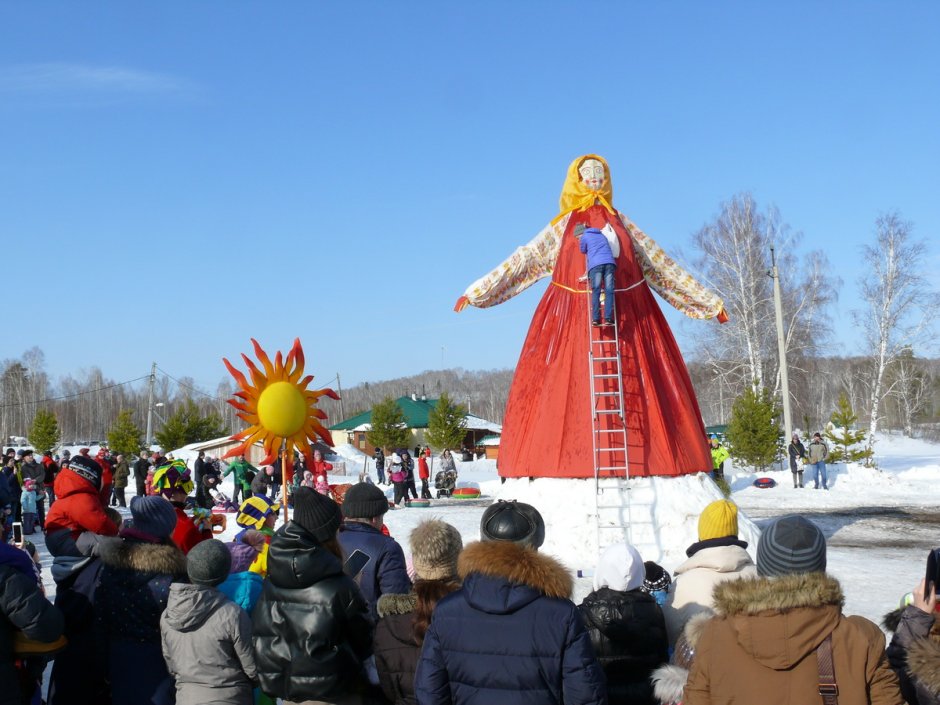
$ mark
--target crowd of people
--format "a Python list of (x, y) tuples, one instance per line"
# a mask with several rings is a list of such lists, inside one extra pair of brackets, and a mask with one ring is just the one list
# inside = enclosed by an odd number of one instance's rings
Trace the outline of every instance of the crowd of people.
[[(25, 451), (9, 465), (24, 486), (51, 485), (41, 520), (38, 502), (18, 502), (19, 519), (35, 513), (53, 561), (54, 603), (45, 598), (36, 551), (29, 541), (0, 544), (0, 704), (38, 703), (49, 660), (48, 705), (323, 703), (338, 705), (489, 703), (664, 705), (668, 704), (833, 702), (887, 705), (940, 703), (940, 638), (935, 633), (936, 588), (922, 585), (888, 623), (895, 633), (886, 651), (884, 633), (865, 618), (843, 615), (843, 589), (826, 571), (826, 540), (818, 527), (800, 515), (772, 520), (762, 532), (753, 561), (738, 533), (737, 508), (729, 499), (708, 504), (698, 518), (698, 538), (673, 576), (625, 542), (605, 547), (593, 574), (593, 590), (576, 605), (573, 574), (541, 549), (548, 530), (537, 507), (501, 500), (484, 510), (478, 540), (464, 545), (460, 531), (437, 517), (423, 521), (408, 536), (410, 559), (384, 523), (393, 504), (379, 485), (362, 481), (347, 489), (340, 505), (306, 481), (324, 469), (321, 455), (291, 484), (292, 519), (277, 528), (281, 506), (272, 476), (237, 458), (226, 471), (244, 491), (235, 518), (239, 531), (228, 543), (214, 538), (215, 517), (191, 498), (198, 485), (223, 474), (211, 458), (198, 457), (193, 473), (178, 459), (140, 457), (133, 469), (146, 490), (130, 500), (130, 518), (116, 510), (122, 496), (112, 493), (121, 460), (81, 453), (49, 465)], [(403, 453), (397, 450), (382, 466), (398, 497)]]

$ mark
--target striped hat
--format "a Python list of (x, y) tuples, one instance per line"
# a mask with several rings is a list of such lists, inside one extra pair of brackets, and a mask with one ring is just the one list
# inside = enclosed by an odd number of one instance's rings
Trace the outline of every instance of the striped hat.
[(264, 495), (255, 495), (242, 502), (236, 520), (236, 524), (244, 528), (260, 530), (268, 516), (279, 511), (280, 507), (280, 503), (273, 502)]
[(186, 466), (184, 461), (178, 459), (161, 466), (155, 471), (153, 478), (153, 487), (163, 496), (170, 497), (175, 490), (181, 490), (188, 495), (194, 487), (189, 470)]
[(757, 550), (757, 570), (761, 576), (775, 576), (798, 573), (826, 572), (826, 540), (821, 530), (813, 523), (799, 515), (790, 515), (774, 520), (763, 531), (759, 540)]

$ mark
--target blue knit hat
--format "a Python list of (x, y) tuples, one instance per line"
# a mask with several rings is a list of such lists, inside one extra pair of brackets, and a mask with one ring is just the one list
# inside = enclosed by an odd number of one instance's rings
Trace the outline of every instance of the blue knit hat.
[(136, 530), (159, 539), (167, 538), (171, 535), (176, 525), (177, 519), (175, 510), (171, 504), (159, 496), (135, 496), (130, 503), (130, 508), (133, 520), (132, 527)]

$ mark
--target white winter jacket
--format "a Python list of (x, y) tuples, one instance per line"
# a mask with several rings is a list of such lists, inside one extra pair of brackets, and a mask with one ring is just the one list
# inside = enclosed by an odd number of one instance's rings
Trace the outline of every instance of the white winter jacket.
[[(747, 544), (732, 538), (700, 542), (704, 546), (694, 551), (687, 560), (676, 569), (674, 581), (663, 609), (670, 645), (674, 645), (684, 626), (693, 615), (713, 610), (713, 591), (716, 585), (726, 581), (757, 575), (756, 567), (745, 549)], [(715, 545), (725, 541), (727, 545)]]

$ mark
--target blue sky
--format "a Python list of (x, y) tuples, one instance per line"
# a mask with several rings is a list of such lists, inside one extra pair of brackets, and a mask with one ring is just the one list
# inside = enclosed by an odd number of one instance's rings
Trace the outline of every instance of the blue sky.
[[(734, 193), (748, 190), (805, 235), (805, 248), (824, 248), (842, 281), (834, 352), (853, 353), (859, 344), (848, 320), (863, 269), (860, 252), (879, 213), (896, 208), (916, 224), (916, 235), (933, 241), (930, 266), (937, 272), (940, 225), (940, 54), (935, 47), (940, 5), (926, 2), (765, 3), (489, 2), (471, 3), (6, 2), (0, 8), (0, 240), (7, 273), (1, 359), (38, 344), (53, 376), (97, 365), (118, 381), (146, 374), (153, 359), (174, 376), (189, 375), (210, 390), (226, 375), (219, 358), (247, 351), (252, 336), (270, 350), (288, 348), (295, 335), (303, 341), (310, 369), (322, 383), (341, 373), (344, 385), (420, 372), (443, 365), (476, 369), (513, 366), (543, 285), (495, 309), (451, 312), (463, 289), (536, 233), (555, 215), (566, 166), (576, 155), (597, 151), (611, 163), (616, 205), (672, 254), (690, 253), (690, 237)], [(677, 331), (686, 354), (694, 352), (695, 323)]]

